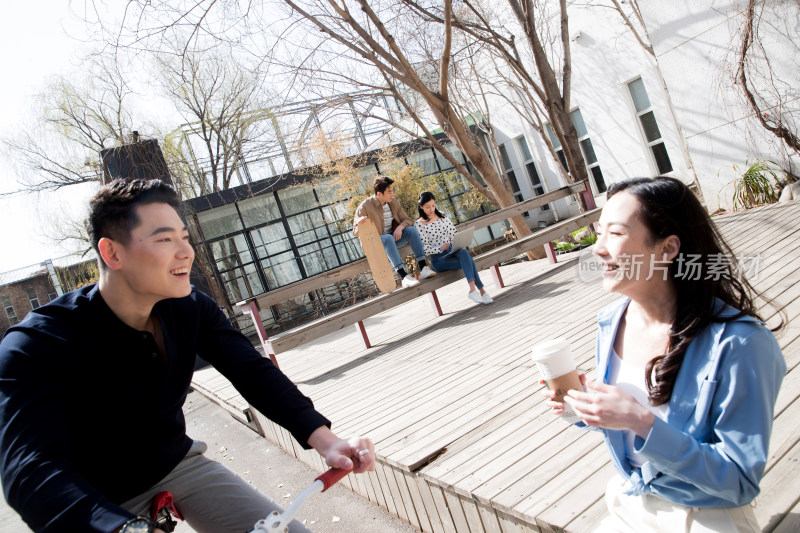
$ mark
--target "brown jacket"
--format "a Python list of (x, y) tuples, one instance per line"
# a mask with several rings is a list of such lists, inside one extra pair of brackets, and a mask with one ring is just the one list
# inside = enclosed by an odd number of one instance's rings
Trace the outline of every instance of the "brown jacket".
[[(355, 214), (356, 219), (366, 215), (373, 223), (377, 229), (380, 235), (385, 233), (384, 227), (383, 208), (377, 196), (373, 195), (364, 200), (357, 208)], [(407, 227), (413, 225), (413, 223), (402, 207), (397, 199), (394, 199), (388, 204), (393, 215), (394, 221), (393, 227), (402, 224)], [(354, 224), (353, 233), (356, 237), (358, 234), (358, 225)]]

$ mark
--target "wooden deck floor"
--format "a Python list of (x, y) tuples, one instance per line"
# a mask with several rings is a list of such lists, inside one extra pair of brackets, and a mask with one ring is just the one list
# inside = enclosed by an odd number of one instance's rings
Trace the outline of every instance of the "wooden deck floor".
[[(571, 339), (573, 352), (581, 368), (594, 378), (595, 312), (619, 296), (605, 294), (598, 285), (581, 281), (577, 275), (577, 253), (552, 266), (543, 261), (519, 263), (501, 268), (507, 287), (498, 291), (484, 278), (496, 303), (488, 306), (474, 304), (466, 298), (466, 282), (455, 283), (438, 292), (445, 316), (435, 319), (423, 297), (365, 321), (374, 348), (365, 349), (356, 330), (346, 329), (278, 356), (282, 370), (314, 401), (317, 408), (334, 422), (334, 431), (343, 436), (363, 434), (374, 440), (379, 460), (377, 471), (366, 476), (349, 476), (344, 480), (353, 490), (426, 532), (523, 533), (534, 531), (590, 531), (604, 515), (603, 488), (613, 473), (602, 439), (595, 433), (576, 429), (551, 416), (544, 404), (529, 352), (533, 343), (563, 335)], [(778, 399), (769, 463), (755, 511), (764, 531), (800, 531), (800, 370), (800, 327), (799, 238), (800, 202), (719, 217), (715, 219), (737, 255), (760, 256), (754, 278), (756, 288), (781, 304), (789, 323), (778, 336), (789, 370)], [(260, 418), (266, 436), (317, 469), (324, 468), (317, 454), (302, 451), (285, 431)], [(210, 368), (197, 372), (196, 383), (208, 393), (217, 392), (235, 410), (245, 405)]]

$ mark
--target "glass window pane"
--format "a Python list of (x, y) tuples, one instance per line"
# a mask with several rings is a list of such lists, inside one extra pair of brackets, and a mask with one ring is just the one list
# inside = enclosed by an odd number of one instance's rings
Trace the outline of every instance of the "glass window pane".
[(323, 217), (326, 225), (331, 235), (350, 232), (352, 228), (352, 215), (348, 214), (347, 206), (343, 203), (336, 203), (322, 208)]
[[(453, 164), (448, 160), (437, 150), (435, 150), (436, 157), (439, 163), (441, 170), (444, 171), (453, 168)], [(456, 160), (460, 162), (464, 160), (460, 156), (460, 150), (459, 152), (456, 147), (454, 154), (453, 148), (455, 147), (453, 143), (449, 143), (444, 145), (450, 154), (455, 156)]]
[(270, 256), (261, 260), (263, 271), (266, 278), (271, 289), (291, 283), (302, 278), (302, 274), (294, 256), (293, 252), (285, 252), (280, 254)]
[(672, 171), (673, 169), (664, 143), (660, 143), (652, 146), (651, 148), (655, 158), (659, 173), (664, 174)]
[(473, 240), (477, 245), (483, 244), (492, 241), (492, 236), (488, 227), (484, 227), (479, 229), (474, 233)]
[(645, 136), (648, 142), (652, 142), (662, 138), (654, 116), (654, 112), (650, 111), (640, 116), (641, 123), (644, 130)]
[(521, 137), (516, 138), (516, 141), (520, 150), (524, 157), (524, 161), (528, 161), (532, 159), (532, 156), (529, 149), (528, 145), (524, 136), (519, 136)]
[(246, 263), (252, 262), (252, 256), (243, 235), (240, 234), (235, 236), (210, 243), (211, 251), (219, 271), (224, 271)]
[(478, 172), (470, 161), (465, 163), (466, 167), (475, 180), (482, 185), (486, 186), (485, 180), (483, 178)]
[(583, 153), (584, 159), (587, 166), (597, 163), (597, 159), (590, 139), (587, 138), (579, 142), (581, 146)]
[(331, 240), (324, 240), (307, 246), (301, 247), (298, 250), (308, 277), (339, 266), (338, 261), (332, 247)]
[(581, 113), (578, 108), (570, 113), (570, 116), (579, 138), (588, 135), (588, 133)]
[[(375, 165), (368, 165), (357, 170), (361, 177), (362, 190), (373, 194), (374, 190), (373, 184), (374, 180), (379, 174), (379, 172)], [(400, 161), (401, 165), (405, 162)]]
[(408, 163), (420, 167), (424, 175), (426, 175), (438, 172), (438, 168), (436, 162), (432, 149), (427, 148), (406, 156)]
[[(541, 181), (537, 170), (533, 161), (526, 164), (526, 169), (531, 183), (534, 187), (541, 184)], [(536, 194), (542, 194), (540, 192)]]
[(550, 124), (545, 124), (545, 128), (547, 132), (550, 139), (551, 143), (555, 150), (558, 150), (562, 147), (556, 136)]
[(255, 266), (251, 263), (241, 268), (236, 268), (226, 272), (220, 272), (226, 292), (230, 300), (234, 302), (238, 302), (258, 294), (266, 292), (257, 274)]
[(512, 167), (508, 153), (505, 145), (501, 145), (500, 144), (499, 149), (503, 163), (505, 169), (511, 169)]
[(239, 204), (239, 208), (245, 227), (248, 228), (266, 223), (280, 218), (280, 213), (273, 193), (268, 193), (241, 201)]
[(475, 206), (463, 195), (458, 196), (453, 198), (454, 207), (457, 220), (450, 219), (456, 224), (467, 221), (482, 215), (480, 208)]
[(515, 175), (513, 171), (509, 170), (506, 173), (510, 183), (511, 187), (513, 193), (517, 193), (520, 192), (520, 189)]
[(557, 153), (560, 162), (563, 168), (568, 172), (569, 172), (569, 170), (565, 156), (563, 150), (558, 150)]
[(338, 176), (329, 176), (324, 178), (315, 180), (313, 186), (317, 193), (317, 195), (321, 204), (328, 204), (337, 202), (343, 199), (347, 194), (343, 189), (339, 187), (337, 180)]
[(313, 187), (309, 184), (302, 184), (283, 189), (278, 192), (280, 200), (286, 215), (302, 212), (317, 206), (317, 202), (313, 192)]
[(337, 253), (342, 264), (348, 263), (360, 259), (364, 256), (357, 238), (349, 234), (343, 234), (332, 237), (335, 245)]
[(260, 259), (265, 258), (272, 254), (278, 253), (287, 250), (291, 249), (291, 244), (286, 234), (284, 226), (280, 223), (270, 225), (250, 231), (250, 235), (254, 245), (256, 256)]
[(640, 78), (628, 84), (629, 89), (637, 112), (643, 111), (651, 106), (645, 87), (641, 78)]
[(467, 159), (464, 155), (457, 147), (454, 143), (451, 143), (446, 145), (447, 150), (450, 152), (457, 161), (462, 163)]
[(499, 239), (504, 238), (505, 234), (510, 228), (510, 226), (507, 221), (504, 221), (493, 224), (488, 227), (491, 231), (491, 233), (494, 239)]
[(320, 210), (315, 210), (293, 217), (288, 218), (288, 224), (296, 245), (301, 245), (310, 243), (322, 238), (328, 237), (327, 229)]
[(235, 204), (229, 204), (227, 205), (198, 213), (196, 214), (206, 240), (210, 240), (221, 236), (243, 230), (241, 221), (237, 212)]
[(606, 192), (607, 188), (599, 165), (591, 168), (592, 176), (599, 194), (600, 193)]

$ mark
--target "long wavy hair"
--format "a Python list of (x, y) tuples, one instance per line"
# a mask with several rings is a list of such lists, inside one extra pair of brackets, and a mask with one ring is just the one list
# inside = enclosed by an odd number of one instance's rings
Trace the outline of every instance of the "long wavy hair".
[[(747, 314), (763, 321), (754, 304), (755, 292), (749, 282), (741, 276), (735, 264), (735, 257), (705, 209), (687, 186), (677, 179), (665, 177), (636, 178), (612, 184), (608, 188), (607, 199), (625, 191), (639, 201), (638, 216), (648, 229), (652, 240), (659, 240), (675, 234), (680, 240), (679, 256), (669, 265), (669, 275), (676, 294), (677, 308), (670, 332), (667, 352), (650, 360), (646, 367), (646, 382), (650, 404), (660, 405), (668, 402), (688, 346), (697, 335), (712, 322), (726, 322)], [(681, 264), (680, 258), (699, 258), (700, 268), (687, 275), (685, 263)], [(740, 311), (734, 316), (719, 316), (725, 306), (716, 305), (717, 299)], [(714, 276), (709, 276), (708, 266), (714, 262)], [(728, 258), (728, 261), (714, 261), (720, 258)]]

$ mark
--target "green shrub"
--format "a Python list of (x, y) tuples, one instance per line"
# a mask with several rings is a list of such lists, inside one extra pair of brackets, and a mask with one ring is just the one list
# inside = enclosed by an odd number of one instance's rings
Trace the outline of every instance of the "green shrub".
[[(772, 167), (773, 163), (761, 159), (751, 164), (746, 160), (749, 165), (740, 178), (734, 179), (733, 209), (742, 208), (746, 209), (765, 204), (772, 203), (778, 201), (778, 195), (772, 182), (781, 183)], [(735, 164), (733, 168), (738, 172), (742, 172)]]

